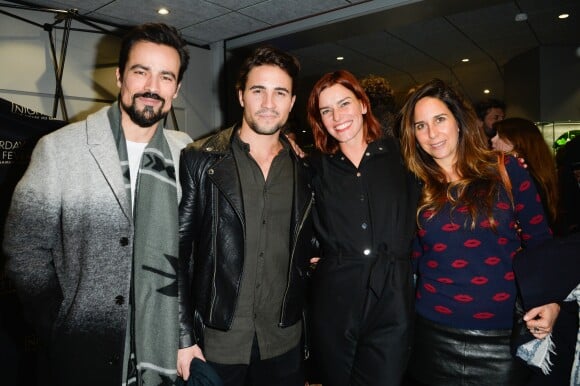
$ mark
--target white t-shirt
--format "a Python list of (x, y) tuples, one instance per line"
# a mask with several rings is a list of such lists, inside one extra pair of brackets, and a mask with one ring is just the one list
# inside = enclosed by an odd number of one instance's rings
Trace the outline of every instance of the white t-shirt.
[(126, 142), (130, 172), (131, 194), (131, 201), (134, 208), (134, 206), (136, 185), (139, 168), (141, 161), (142, 155), (148, 143), (142, 143), (129, 141), (127, 140)]

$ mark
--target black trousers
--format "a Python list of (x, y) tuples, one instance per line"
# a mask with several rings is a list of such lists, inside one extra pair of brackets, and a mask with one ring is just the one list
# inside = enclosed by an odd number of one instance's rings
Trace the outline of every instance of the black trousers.
[(252, 347), (251, 357), (249, 365), (236, 365), (220, 364), (213, 362), (208, 362), (215, 370), (222, 380), (225, 386), (304, 386), (305, 378), (300, 347), (299, 345), (288, 352), (279, 356), (269, 359), (261, 360), (256, 336), (254, 340)]
[(310, 321), (311, 331), (311, 367), (313, 374), (309, 375), (312, 382), (319, 382), (326, 386), (344, 386), (369, 385), (394, 386), (400, 384), (410, 353), (410, 338), (412, 330), (412, 279), (409, 259), (390, 260), (385, 257), (377, 266), (377, 260), (362, 257), (348, 258), (342, 256), (334, 258), (324, 257), (316, 269), (312, 282)]

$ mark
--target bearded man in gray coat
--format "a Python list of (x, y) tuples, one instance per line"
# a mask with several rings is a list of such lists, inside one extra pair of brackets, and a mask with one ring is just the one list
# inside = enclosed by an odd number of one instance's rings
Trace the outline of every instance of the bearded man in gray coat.
[(134, 29), (123, 39), (116, 76), (120, 92), (117, 102), (91, 115), (84, 121), (69, 125), (41, 139), (34, 150), (29, 168), (15, 189), (5, 229), (4, 250), (8, 258), (6, 269), (19, 294), (24, 310), (36, 329), (46, 352), (46, 373), (39, 374), (43, 384), (72, 385), (172, 384), (176, 377), (176, 354), (178, 341), (176, 265), (178, 249), (178, 203), (181, 192), (175, 177), (180, 149), (192, 140), (187, 134), (163, 128), (162, 122), (170, 110), (189, 60), (185, 42), (175, 28), (162, 24), (145, 24)]

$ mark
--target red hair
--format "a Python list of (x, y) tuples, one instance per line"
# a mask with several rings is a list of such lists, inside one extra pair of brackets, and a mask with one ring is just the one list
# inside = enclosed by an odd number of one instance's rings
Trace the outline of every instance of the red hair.
[(323, 123), (319, 108), (319, 98), (322, 91), (336, 84), (339, 84), (351, 91), (355, 96), (367, 109), (367, 113), (363, 115), (363, 131), (366, 142), (371, 142), (381, 137), (382, 133), (381, 127), (379, 122), (372, 113), (369, 99), (359, 82), (353, 74), (345, 70), (340, 70), (328, 73), (321, 77), (314, 86), (310, 94), (307, 105), (307, 118), (313, 133), (315, 147), (323, 153), (330, 154), (336, 153), (339, 147), (339, 142), (328, 133)]

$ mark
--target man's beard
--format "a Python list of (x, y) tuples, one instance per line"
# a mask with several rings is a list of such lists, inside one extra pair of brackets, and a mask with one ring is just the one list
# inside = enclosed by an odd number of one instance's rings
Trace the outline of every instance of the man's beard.
[[(275, 125), (271, 127), (267, 127), (261, 126), (250, 116), (246, 118), (246, 122), (251, 129), (256, 133), (262, 135), (272, 135), (276, 133), (283, 127), (284, 123), (280, 123)], [(278, 114), (277, 111), (276, 114)]]
[[(134, 123), (141, 127), (150, 127), (157, 123), (161, 120), (166, 118), (169, 112), (163, 112), (163, 108), (165, 104), (165, 100), (157, 94), (147, 92), (133, 95), (131, 105), (125, 105), (121, 98), (121, 105), (123, 109), (129, 116)], [(142, 97), (160, 100), (162, 103), (157, 112), (152, 106), (145, 106), (142, 111), (137, 110), (136, 99)]]

